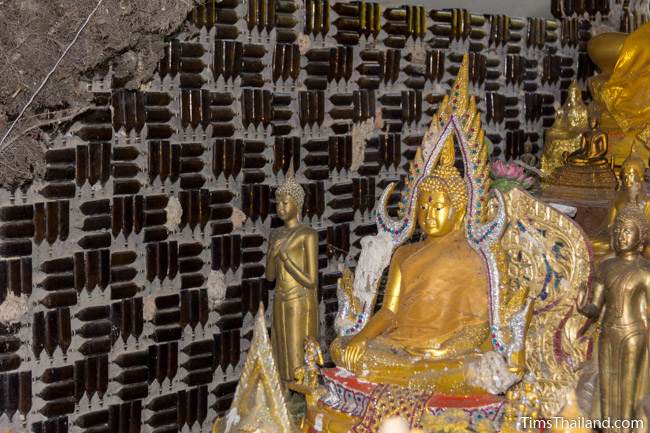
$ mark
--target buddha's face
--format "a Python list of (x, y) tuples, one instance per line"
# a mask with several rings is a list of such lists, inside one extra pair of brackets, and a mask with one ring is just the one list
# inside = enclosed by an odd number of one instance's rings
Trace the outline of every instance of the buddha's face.
[(612, 235), (613, 239), (612, 240), (615, 251), (619, 253), (625, 253), (636, 250), (641, 245), (641, 241), (639, 229), (633, 221), (625, 220), (615, 225)]
[(621, 177), (622, 177), (622, 182), (625, 188), (626, 188), (632, 192), (638, 192), (637, 190), (640, 188), (642, 179), (640, 174), (632, 167), (625, 167), (623, 170)]
[(298, 207), (296, 202), (289, 194), (285, 193), (281, 193), (276, 196), (276, 209), (278, 217), (283, 221), (287, 221), (298, 217)]
[(441, 237), (453, 231), (456, 225), (459, 213), (455, 212), (447, 193), (443, 191), (421, 191), (418, 201), (417, 219), (420, 230), (428, 236)]

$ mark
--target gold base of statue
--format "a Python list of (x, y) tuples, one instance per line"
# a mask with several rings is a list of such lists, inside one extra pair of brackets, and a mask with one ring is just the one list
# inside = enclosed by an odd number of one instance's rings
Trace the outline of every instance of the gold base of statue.
[(558, 199), (572, 205), (600, 207), (607, 207), (614, 197), (617, 184), (617, 177), (608, 165), (604, 164), (599, 166), (588, 166), (566, 165), (555, 170), (552, 175), (542, 181), (542, 198), (547, 199)]
[(386, 384), (370, 383), (340, 368), (322, 370), (325, 385), (321, 388), (318, 400), (308, 398), (307, 411), (301, 426), (302, 431), (309, 433), (321, 432), (326, 433), (365, 433), (376, 432), (382, 423), (393, 416), (399, 416), (414, 425), (426, 424), (427, 420), (449, 410), (463, 411), (463, 417), (459, 421), (471, 428), (478, 420), (486, 419), (496, 425), (500, 424), (506, 409), (506, 398), (489, 394), (471, 395), (449, 395)]
[(322, 432), (323, 433), (346, 433), (350, 432), (354, 425), (358, 423), (359, 419), (345, 413), (336, 411), (316, 402), (315, 405), (307, 407), (307, 412), (301, 426), (303, 432), (308, 433)]

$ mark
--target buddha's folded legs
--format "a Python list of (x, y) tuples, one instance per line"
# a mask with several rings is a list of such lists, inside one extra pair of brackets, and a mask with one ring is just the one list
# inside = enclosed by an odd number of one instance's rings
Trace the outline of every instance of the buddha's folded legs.
[[(433, 389), (437, 392), (445, 394), (469, 393), (469, 394), (486, 392), (469, 384), (467, 378), (467, 367), (472, 362), (478, 360), (479, 354), (466, 355), (444, 359), (438, 359), (425, 355), (414, 355), (399, 347), (392, 341), (384, 337), (378, 337), (369, 343), (360, 361), (351, 370), (357, 376), (376, 383), (386, 383), (419, 388), (425, 387)], [(332, 360), (339, 366), (345, 366), (343, 355), (351, 337), (339, 337), (332, 343), (331, 350)]]

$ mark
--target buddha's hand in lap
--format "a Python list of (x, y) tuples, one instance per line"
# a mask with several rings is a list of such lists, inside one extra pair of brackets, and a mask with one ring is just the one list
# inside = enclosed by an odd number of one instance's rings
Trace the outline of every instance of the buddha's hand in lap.
[(353, 370), (366, 351), (367, 345), (367, 339), (362, 336), (363, 335), (358, 334), (351, 339), (343, 354), (343, 359), (346, 369)]

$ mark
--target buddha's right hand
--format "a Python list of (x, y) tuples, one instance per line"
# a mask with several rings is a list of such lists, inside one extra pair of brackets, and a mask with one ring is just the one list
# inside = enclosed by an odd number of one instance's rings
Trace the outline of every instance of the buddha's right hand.
[(349, 343), (345, 350), (344, 354), (343, 359), (346, 369), (350, 370), (354, 370), (359, 360), (361, 359), (365, 352), (367, 347), (367, 340), (361, 335), (358, 334), (352, 338)]
[(576, 307), (579, 313), (585, 316), (589, 319), (593, 320), (597, 320), (600, 314), (600, 310), (593, 303), (588, 300), (588, 287), (581, 287), (578, 292), (578, 295), (576, 299)]
[(274, 258), (279, 254), (281, 247), (281, 242), (277, 239), (273, 239), (270, 243), (269, 251), (268, 252), (269, 256), (273, 257)]

